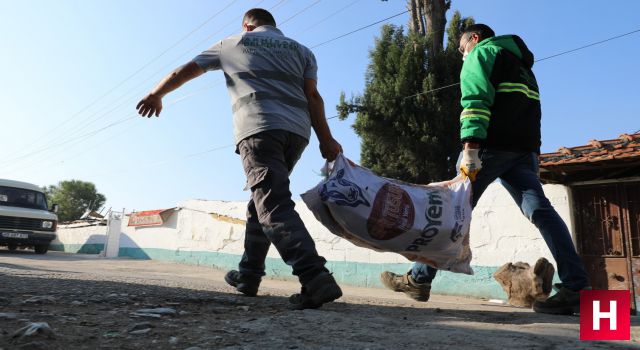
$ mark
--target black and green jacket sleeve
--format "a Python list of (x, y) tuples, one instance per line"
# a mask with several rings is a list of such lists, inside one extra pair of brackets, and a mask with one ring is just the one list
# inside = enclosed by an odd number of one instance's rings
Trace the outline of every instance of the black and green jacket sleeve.
[(521, 39), (513, 34), (486, 39), (477, 44), (468, 55), (463, 65), (460, 76), (461, 88), (461, 104), (463, 108), (460, 118), (461, 128), (460, 137), (463, 142), (468, 141), (480, 142), (484, 148), (488, 148), (512, 151), (540, 152), (540, 129), (541, 109), (537, 82), (531, 69), (534, 61), (533, 56)]
[(463, 65), (460, 77), (462, 94), (461, 103), (463, 110), (460, 117), (461, 127), (461, 137), (462, 141), (481, 141), (487, 139), (487, 132), (491, 118), (491, 108), (494, 103), (495, 89), (490, 80), (496, 56), (496, 49), (488, 47), (486, 48), (476, 48), (467, 57)]

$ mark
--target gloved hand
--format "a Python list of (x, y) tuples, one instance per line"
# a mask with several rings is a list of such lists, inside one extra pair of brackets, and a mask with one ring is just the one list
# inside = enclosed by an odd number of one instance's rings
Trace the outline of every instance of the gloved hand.
[(462, 159), (460, 165), (460, 169), (462, 174), (466, 176), (473, 182), (475, 181), (478, 173), (482, 167), (482, 163), (480, 159), (479, 154), (480, 149), (464, 149)]

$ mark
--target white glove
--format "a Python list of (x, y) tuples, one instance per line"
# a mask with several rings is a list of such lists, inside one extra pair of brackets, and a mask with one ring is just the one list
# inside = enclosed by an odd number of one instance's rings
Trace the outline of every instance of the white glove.
[(469, 178), (473, 182), (475, 181), (478, 173), (482, 167), (482, 163), (479, 157), (479, 153), (480, 149), (463, 149), (463, 154), (460, 166), (461, 173)]

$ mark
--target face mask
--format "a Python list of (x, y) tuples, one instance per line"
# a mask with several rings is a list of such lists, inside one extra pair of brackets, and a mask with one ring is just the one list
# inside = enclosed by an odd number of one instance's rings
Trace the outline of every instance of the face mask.
[(462, 60), (465, 61), (465, 60), (468, 55), (468, 51), (467, 53), (466, 49), (468, 45), (471, 41), (471, 37), (465, 44), (463, 48), (464, 51), (463, 54)]

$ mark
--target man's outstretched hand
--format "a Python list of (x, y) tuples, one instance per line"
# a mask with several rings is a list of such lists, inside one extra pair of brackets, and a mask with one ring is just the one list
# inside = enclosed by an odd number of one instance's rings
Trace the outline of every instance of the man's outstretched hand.
[(320, 142), (320, 149), (322, 157), (328, 161), (334, 161), (338, 154), (342, 152), (342, 146), (332, 137), (328, 139)]
[(162, 99), (158, 96), (153, 94), (149, 94), (139, 102), (136, 108), (139, 114), (143, 117), (147, 117), (149, 118), (154, 115), (158, 117), (163, 107), (162, 104)]

